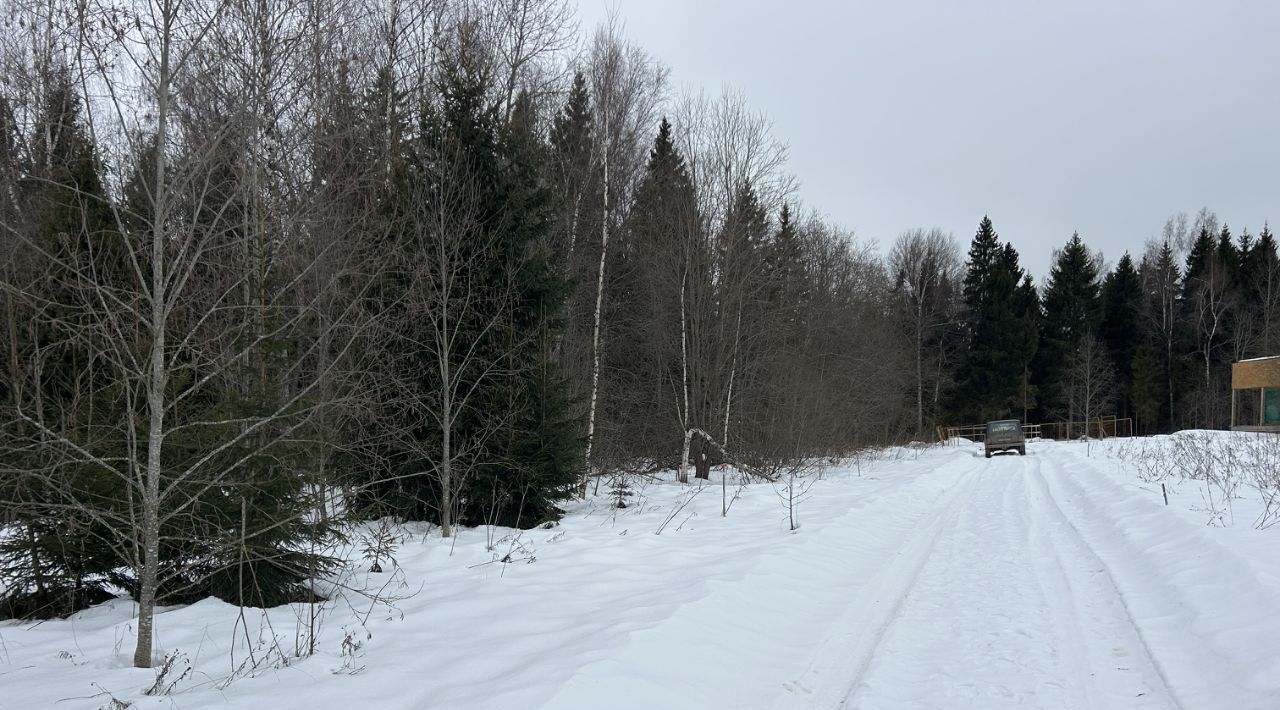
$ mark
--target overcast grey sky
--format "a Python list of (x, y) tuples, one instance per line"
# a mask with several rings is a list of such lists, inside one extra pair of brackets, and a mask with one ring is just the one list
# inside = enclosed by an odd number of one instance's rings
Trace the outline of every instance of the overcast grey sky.
[(1265, 220), (1280, 221), (1280, 2), (1077, 0), (1073, 2), (1009, 1), (839, 2), (824, 0), (579, 0), (583, 30), (590, 31), (614, 6), (625, 21), (627, 34), (672, 68), (673, 87), (702, 87), (715, 94), (726, 82), (743, 90), (752, 106), (772, 117), (776, 134), (790, 144), (790, 169), (801, 179), (800, 197), (858, 235), (885, 245), (906, 228), (935, 226), (954, 233), (965, 249), (983, 214), (989, 214), (1002, 238), (1013, 242), (1039, 283), (1047, 272), (1052, 252), (1076, 230), (1112, 264), (1127, 249), (1137, 253), (1173, 213), (1209, 207), (1238, 234), (1243, 227), (1256, 235)]

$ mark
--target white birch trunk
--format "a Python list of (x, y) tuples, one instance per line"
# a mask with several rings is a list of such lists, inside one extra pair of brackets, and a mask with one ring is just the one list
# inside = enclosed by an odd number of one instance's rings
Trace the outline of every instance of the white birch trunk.
[(691, 447), (691, 439), (694, 433), (693, 429), (686, 429), (684, 435), (683, 440), (681, 460), (681, 466), (678, 479), (680, 483), (688, 483), (689, 479), (688, 474), (690, 449)]
[[(587, 432), (584, 475), (590, 476), (591, 457), (594, 441), (594, 433), (598, 395), (600, 364), (600, 354), (599, 345), (602, 316), (603, 291), (609, 236), (610, 193), (609, 184), (609, 166), (608, 151), (606, 145), (603, 162), (603, 212), (601, 234), (601, 250), (597, 278), (597, 290), (595, 302), (592, 341), (592, 375)], [(608, 125), (607, 116), (604, 125), (604, 137), (608, 141)]]
[(683, 410), (681, 417), (682, 425), (685, 431), (682, 453), (682, 461), (679, 479), (681, 483), (688, 483), (688, 462), (691, 436), (693, 432), (689, 427), (689, 398), (687, 340), (687, 327), (685, 301), (685, 293), (688, 273), (687, 269), (682, 278), (680, 296), (681, 316), (681, 335)]
[(569, 263), (572, 264), (572, 258), (575, 252), (577, 231), (580, 219), (580, 213), (582, 197), (581, 191), (575, 192), (573, 213), (571, 218), (569, 240)]
[(441, 487), (440, 510), (441, 535), (445, 538), (452, 537), (452, 454), (451, 441), (452, 419), (451, 374), (446, 350), (439, 357), (441, 376), (441, 419), (442, 423), (441, 458), (439, 469), (439, 482)]
[(439, 305), (440, 313), (436, 321), (437, 361), (440, 378), (440, 420), (442, 437), (438, 478), (441, 489), (440, 500), (441, 537), (447, 538), (452, 536), (452, 443), (451, 439), (454, 396), (450, 358), (451, 335), (449, 321), (448, 285), (452, 280), (449, 271), (453, 263), (442, 245), (439, 254), (441, 292)]
[(727, 385), (725, 417), (724, 415), (722, 442), (727, 443), (733, 397), (733, 391), (740, 344), (741, 316), (741, 303), (739, 303), (736, 320), (730, 373)]
[(923, 433), (923, 351), (923, 296), (917, 293), (916, 332), (916, 364), (917, 386), (917, 433)]

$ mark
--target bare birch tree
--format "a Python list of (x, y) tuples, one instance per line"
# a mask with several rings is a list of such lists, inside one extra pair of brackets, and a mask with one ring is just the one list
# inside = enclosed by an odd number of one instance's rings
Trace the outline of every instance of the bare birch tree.
[(586, 430), (586, 471), (590, 475), (599, 397), (601, 358), (601, 332), (604, 314), (606, 277), (611, 233), (625, 216), (625, 209), (638, 176), (646, 133), (655, 122), (656, 114), (665, 87), (667, 70), (639, 47), (624, 38), (621, 23), (615, 15), (595, 31), (588, 61), (591, 92), (595, 102), (596, 132), (593, 142), (593, 152), (601, 170), (602, 214), (601, 218), (598, 262), (594, 275), (595, 289), (590, 341), (591, 371)]
[(500, 104), (503, 114), (509, 121), (516, 96), (523, 87), (537, 101), (552, 94), (561, 80), (565, 65), (555, 61), (574, 44), (577, 28), (573, 6), (563, 0), (492, 0), (495, 36), (493, 41), (499, 64), (500, 79), (496, 86), (501, 93)]
[[(92, 252), (83, 259), (62, 258), (10, 228), (26, 248), (45, 253), (60, 280), (73, 289), (59, 326), (76, 329), (92, 347), (97, 380), (85, 380), (84, 387), (107, 387), (125, 412), (122, 419), (83, 430), (43, 418), (20, 400), (12, 414), (33, 432), (25, 445), (47, 453), (44, 474), (55, 475), (60, 461), (92, 467), (115, 482), (120, 498), (93, 498), (87, 491), (65, 490), (60, 505), (85, 511), (114, 532), (108, 542), (133, 571), (137, 586), (138, 620), (134, 665), (147, 668), (153, 662), (154, 608), (164, 585), (188, 578), (191, 560), (173, 559), (176, 530), (205, 524), (196, 517), (206, 499), (263, 483), (244, 474), (253, 461), (286, 444), (332, 401), (316, 396), (361, 330), (351, 305), (328, 316), (325, 337), (310, 338), (323, 292), (304, 289), (326, 249), (288, 268), (273, 254), (301, 233), (292, 217), (302, 204), (289, 194), (288, 181), (268, 180), (266, 170), (299, 176), (293, 158), (292, 118), (268, 128), (274, 91), (299, 82), (284, 69), (301, 66), (285, 56), (297, 51), (298, 16), (279, 4), (237, 5), (154, 0), (127, 9), (79, 4), (76, 72), (84, 88), (89, 131), (121, 137), (139, 168), (121, 203), (111, 205), (122, 272), (108, 280)], [(253, 42), (242, 83), (212, 81), (202, 63), (230, 45), (217, 41), (238, 22)], [(260, 408), (242, 411), (220, 404), (247, 366), (280, 361), (271, 378), (278, 385)], [(222, 172), (234, 141), (247, 135), (252, 138), (240, 168)], [(290, 360), (282, 362), (272, 354), (287, 342)], [(255, 240), (252, 260), (229, 257), (244, 251)], [(40, 297), (18, 284), (6, 285), (24, 297)], [(345, 269), (339, 260), (328, 281), (335, 283)]]
[[(701, 228), (687, 232), (691, 236), (708, 240), (706, 244), (685, 247), (691, 279), (686, 282), (684, 330), (687, 384), (692, 390), (691, 410), (684, 414), (692, 427), (717, 431), (726, 446), (734, 446), (729, 435), (736, 399), (753, 380), (743, 372), (758, 370), (758, 358), (750, 351), (760, 344), (763, 334), (758, 323), (765, 281), (762, 277), (767, 227), (748, 213), (759, 212), (766, 216), (780, 207), (794, 189), (794, 177), (784, 169), (788, 148), (771, 134), (771, 123), (764, 114), (750, 110), (742, 93), (727, 88), (713, 101), (704, 93), (685, 95), (677, 108), (680, 143), (689, 159), (689, 172), (698, 200), (697, 214)], [(707, 476), (710, 450), (695, 450), (699, 477)], [(711, 257), (708, 263), (700, 264), (703, 255)]]
[(1115, 372), (1104, 345), (1091, 331), (1083, 336), (1075, 349), (1070, 355), (1067, 362), (1069, 411), (1080, 413), (1086, 437), (1090, 423), (1112, 404), (1114, 398)]
[(945, 335), (956, 319), (956, 288), (961, 266), (958, 249), (951, 235), (935, 230), (914, 230), (900, 235), (890, 251), (888, 267), (894, 280), (894, 288), (901, 301), (902, 322), (914, 343), (915, 356), (916, 434), (925, 432), (926, 361), (941, 361), (949, 344)]
[(434, 431), (427, 437), (416, 427), (393, 429), (393, 437), (418, 455), (420, 463), (404, 475), (427, 475), (435, 481), (439, 493), (438, 510), (443, 537), (451, 537), (457, 511), (458, 495), (487, 440), (501, 429), (498, 421), (462, 432), (461, 419), (477, 417), (477, 394), (502, 374), (503, 362), (489, 350), (494, 333), (505, 324), (507, 295), (482, 285), (480, 277), (495, 245), (495, 235), (481, 228), (477, 189), (465, 168), (465, 156), (447, 152), (428, 163), (431, 174), (423, 176), (413, 190), (415, 208), (411, 215), (411, 241), (397, 253), (395, 272), (399, 272), (408, 286), (388, 337), (406, 341), (399, 349), (398, 379), (393, 382), (397, 420), (429, 422)]

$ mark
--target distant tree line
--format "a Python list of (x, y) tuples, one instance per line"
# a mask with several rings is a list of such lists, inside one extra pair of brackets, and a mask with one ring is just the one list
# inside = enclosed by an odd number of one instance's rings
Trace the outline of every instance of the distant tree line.
[(1038, 289), (1020, 266), (1012, 243), (1001, 244), (989, 217), (982, 220), (963, 263), (947, 234), (920, 231), (905, 233), (888, 256), (898, 305), (916, 349), (916, 426), (923, 432), (932, 422), (975, 423), (1011, 416), (1029, 421), (1084, 423), (1104, 414), (1132, 418), (1139, 433), (1158, 433), (1184, 428), (1225, 428), (1230, 422), (1230, 363), (1244, 358), (1280, 354), (1280, 264), (1274, 235), (1265, 224), (1256, 236), (1243, 229), (1237, 237), (1206, 208), (1192, 220), (1182, 213), (1168, 220), (1159, 239), (1152, 239), (1137, 259), (1127, 252), (1111, 267), (1075, 233), (1057, 250), (1046, 282)]

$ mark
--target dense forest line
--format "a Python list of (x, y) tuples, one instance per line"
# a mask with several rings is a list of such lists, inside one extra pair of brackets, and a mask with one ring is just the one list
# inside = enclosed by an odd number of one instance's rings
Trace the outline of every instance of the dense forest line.
[[(1016, 416), (1027, 421), (1083, 424), (1105, 414), (1132, 419), (1137, 433), (1161, 433), (1183, 428), (1226, 428), (1230, 420), (1230, 363), (1243, 359), (1276, 354), (1280, 344), (1280, 266), (1275, 238), (1266, 224), (1255, 237), (1245, 228), (1238, 237), (1207, 208), (1191, 219), (1182, 213), (1167, 220), (1159, 238), (1149, 240), (1142, 255), (1123, 254), (1111, 267), (1075, 233), (1055, 252), (1050, 272), (1041, 288), (1021, 269), (1012, 243), (1001, 244), (990, 219), (982, 220), (962, 266), (949, 239), (935, 232), (902, 235), (890, 256), (890, 267), (897, 275), (893, 296), (911, 306), (924, 373), (917, 378), (918, 391), (934, 391), (933, 400), (920, 399), (917, 428), (934, 421), (979, 423), (996, 417)], [(1083, 435), (1084, 427), (1059, 429)]]
[(150, 665), (153, 606), (211, 595), (249, 606), (309, 598), (307, 581), (334, 567), (323, 546), (350, 516), (429, 519), (448, 537), (456, 525), (538, 526), (559, 516), (558, 503), (599, 484), (625, 486), (625, 477), (673, 467), (702, 479), (724, 462), (766, 479), (808, 460), (932, 433), (938, 423), (970, 423), (1012, 414), (1039, 421), (1083, 421), (1105, 412), (1134, 416), (1143, 431), (1225, 424), (1225, 376), (1231, 359), (1276, 351), (1280, 269), (1271, 232), (1236, 237), (1210, 213), (1170, 221), (1161, 241), (1110, 268), (1075, 235), (1064, 245), (1044, 286), (1038, 289), (985, 217), (964, 260), (953, 237), (937, 230), (904, 232), (885, 255), (798, 203), (784, 143), (738, 93), (672, 92), (665, 67), (612, 23), (580, 33), (568, 6), (557, 0), (301, 0), (153, 0), (136, 4), (8, 3), (0, 45), (0, 344), (0, 583), (5, 615), (62, 614), (122, 588), (140, 601), (136, 665)]

